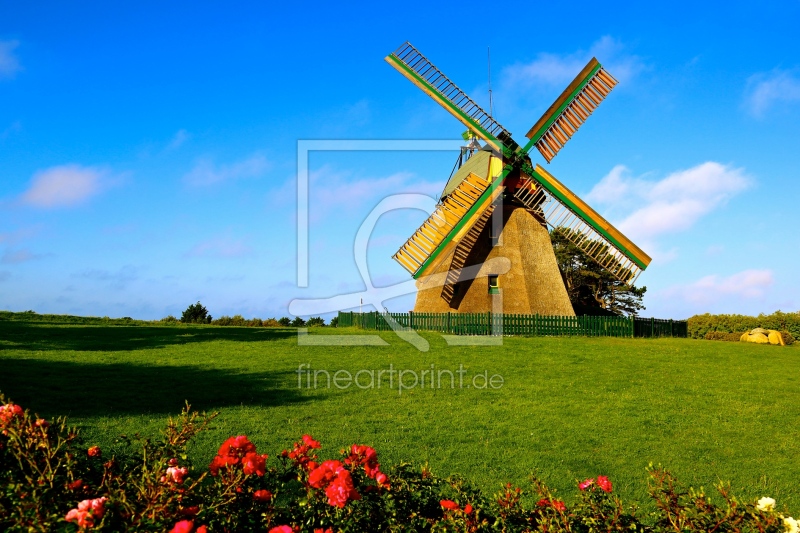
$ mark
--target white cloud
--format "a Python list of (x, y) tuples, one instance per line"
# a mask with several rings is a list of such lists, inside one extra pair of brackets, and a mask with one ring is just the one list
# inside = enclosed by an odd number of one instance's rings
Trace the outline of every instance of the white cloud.
[(706, 276), (688, 285), (670, 287), (663, 291), (663, 296), (670, 298), (678, 297), (690, 303), (709, 305), (726, 298), (737, 298), (756, 299), (761, 298), (774, 282), (773, 271), (766, 269), (749, 269), (725, 277), (714, 274)]
[(792, 71), (776, 69), (767, 73), (758, 73), (748, 78), (745, 93), (745, 107), (754, 117), (761, 117), (772, 107), (776, 104), (783, 102), (789, 103), (800, 102), (800, 75), (796, 69)]
[(238, 258), (253, 255), (253, 249), (245, 243), (243, 239), (236, 239), (222, 236), (220, 237), (214, 237), (200, 242), (190, 249), (185, 255), (189, 257), (206, 257), (229, 258)]
[(109, 183), (107, 182), (108, 172), (104, 170), (92, 167), (84, 167), (74, 164), (70, 164), (50, 168), (36, 173), (33, 177), (30, 187), (21, 197), (21, 201), (26, 204), (42, 208), (52, 208), (78, 205), (101, 192)]
[(270, 167), (269, 161), (262, 155), (256, 154), (248, 158), (231, 164), (217, 166), (211, 160), (205, 159), (198, 161), (193, 169), (183, 177), (184, 182), (193, 186), (207, 186), (227, 181), (245, 178), (257, 178), (262, 176)]
[(14, 56), (14, 51), (20, 43), (15, 40), (13, 41), (0, 41), (0, 79), (4, 78), (13, 78), (16, 73), (21, 69), (18, 59)]
[(570, 54), (561, 54), (541, 53), (532, 62), (513, 65), (504, 69), (501, 75), (501, 82), (503, 86), (509, 87), (524, 88), (538, 85), (551, 86), (564, 86), (573, 80), (592, 57), (596, 57), (611, 74), (620, 82), (628, 82), (647, 67), (638, 56), (625, 53), (625, 46), (619, 41), (609, 36), (603, 36), (587, 50), (580, 50)]
[(632, 177), (627, 168), (621, 165), (614, 167), (592, 190), (585, 198), (591, 203), (608, 205), (612, 213), (622, 211), (630, 213), (616, 226), (624, 233), (634, 239), (638, 238), (647, 240), (662, 234), (682, 231), (690, 228), (702, 217), (723, 205), (732, 197), (747, 188), (752, 181), (743, 170), (715, 162), (706, 162), (686, 170), (677, 171), (658, 181)]
[(184, 129), (180, 129), (173, 137), (167, 146), (167, 150), (174, 150), (178, 148), (186, 142), (191, 136), (188, 131)]

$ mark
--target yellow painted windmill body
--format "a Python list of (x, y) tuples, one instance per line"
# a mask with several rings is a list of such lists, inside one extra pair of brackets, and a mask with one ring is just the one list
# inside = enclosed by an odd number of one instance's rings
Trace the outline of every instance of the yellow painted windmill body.
[[(570, 190), (538, 164), (533, 168), (528, 152), (535, 147), (549, 163), (617, 83), (594, 57), (526, 135), (528, 142), (522, 147), (514, 141), (510, 133), (471, 99), (409, 43), (405, 43), (385, 60), (448, 111), (486, 144), (482, 149), (473, 152), (447, 182), (436, 210), (393, 256), (417, 281), (418, 291), (415, 312), (483, 312), (492, 310), (501, 290), (503, 313), (574, 315), (554, 254), (548, 229), (557, 230), (620, 281), (631, 284), (650, 263), (650, 257)], [(490, 259), (503, 256), (510, 261), (510, 269), (493, 272)]]

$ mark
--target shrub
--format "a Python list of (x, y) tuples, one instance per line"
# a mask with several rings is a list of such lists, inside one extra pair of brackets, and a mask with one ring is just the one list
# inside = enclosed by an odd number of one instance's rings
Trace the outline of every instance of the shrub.
[(319, 317), (310, 317), (308, 321), (307, 320), (306, 325), (310, 327), (325, 326), (325, 322), (323, 318)]
[(696, 315), (688, 319), (688, 335), (692, 338), (704, 338), (709, 331), (719, 331), (728, 333), (749, 331), (755, 328), (760, 327), (767, 329), (790, 332), (795, 338), (800, 337), (800, 312), (788, 313), (778, 311), (770, 315), (761, 314), (756, 317), (743, 315), (714, 315), (708, 314)]
[(266, 327), (279, 327), (282, 325), (274, 318), (269, 318), (263, 321), (263, 326)]
[(707, 340), (718, 340), (723, 341), (736, 342), (740, 341), (742, 336), (743, 332), (739, 333), (730, 333), (719, 331), (708, 331), (704, 338)]
[(578, 499), (569, 507), (542, 482), (533, 477), (530, 495), (508, 484), (493, 497), (487, 497), (459, 477), (441, 478), (405, 463), (386, 469), (379, 464), (377, 450), (357, 443), (341, 451), (339, 459), (319, 458), (320, 443), (307, 434), (271, 460), (243, 435), (225, 439), (208, 468), (197, 468), (187, 459), (186, 448), (191, 439), (207, 428), (215, 416), (191, 412), (188, 404), (178, 419), (171, 419), (160, 441), (121, 438), (120, 455), (104, 457), (101, 448), (80, 444), (77, 431), (62, 418), (49, 423), (0, 397), (0, 530), (5, 531), (132, 531), (162, 531), (204, 533), (211, 531), (337, 531), (524, 532), (645, 531), (656, 533), (671, 531), (753, 531), (770, 532), (797, 531), (795, 520), (775, 508), (775, 500), (765, 497), (756, 502), (742, 502), (731, 495), (729, 487), (720, 483), (721, 504), (715, 503), (701, 491), (683, 488), (666, 469), (649, 467), (648, 491), (657, 508), (645, 523), (613, 493), (613, 482), (603, 474), (578, 483)]
[(293, 327), (302, 327), (306, 326), (306, 321), (300, 317), (296, 317), (292, 320), (291, 325)]
[(338, 327), (338, 324), (339, 320), (338, 316), (334, 316), (330, 321), (329, 326), (332, 327)]
[(226, 315), (223, 315), (217, 319), (213, 320), (212, 324), (220, 326), (230, 326), (232, 321), (231, 317)]
[(780, 332), (786, 345), (790, 345), (794, 343), (795, 339), (793, 335), (788, 331), (785, 331), (785, 330)]
[(181, 322), (186, 323), (211, 323), (212, 317), (204, 306), (198, 301), (197, 303), (191, 305), (182, 313)]
[(287, 327), (291, 325), (291, 320), (287, 317), (281, 317), (278, 321), (279, 324), (284, 327)]
[(160, 322), (167, 323), (176, 323), (179, 321), (176, 317), (172, 315), (168, 315), (160, 320)]

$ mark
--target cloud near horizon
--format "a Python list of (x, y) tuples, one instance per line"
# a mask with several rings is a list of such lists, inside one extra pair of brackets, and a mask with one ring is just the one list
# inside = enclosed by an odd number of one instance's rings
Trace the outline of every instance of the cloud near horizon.
[(654, 181), (633, 177), (625, 165), (616, 165), (590, 192), (586, 198), (589, 203), (607, 205), (612, 213), (625, 212), (629, 213), (616, 226), (631, 239), (651, 240), (659, 235), (688, 230), (701, 218), (723, 205), (732, 197), (748, 188), (753, 180), (741, 169), (714, 162), (706, 162), (688, 169), (674, 172), (660, 180)]
[(745, 91), (745, 107), (750, 114), (757, 118), (761, 118), (775, 105), (781, 103), (793, 103), (800, 102), (800, 73), (797, 69), (791, 70), (775, 69), (766, 73), (758, 73), (748, 78)]
[(772, 271), (768, 269), (749, 269), (727, 276), (722, 276), (714, 274), (703, 277), (687, 285), (673, 286), (662, 291), (662, 295), (671, 298), (677, 297), (690, 303), (708, 305), (728, 297), (739, 299), (757, 299), (763, 297), (768, 289), (774, 284), (774, 276)]
[(0, 41), (0, 79), (5, 78), (13, 78), (14, 76), (21, 68), (18, 60), (14, 54), (14, 50), (18, 47), (19, 41), (14, 40), (10, 41)]
[(85, 167), (75, 164), (69, 164), (49, 168), (38, 172), (32, 178), (30, 187), (21, 195), (21, 203), (40, 208), (47, 208), (70, 207), (78, 205), (98, 194), (109, 185), (108, 181), (109, 171), (93, 167)]
[(245, 178), (257, 178), (263, 176), (271, 166), (268, 160), (262, 154), (256, 154), (246, 159), (225, 165), (216, 165), (209, 159), (202, 159), (197, 162), (192, 170), (186, 174), (183, 178), (184, 183), (193, 186), (208, 186), (227, 181)]

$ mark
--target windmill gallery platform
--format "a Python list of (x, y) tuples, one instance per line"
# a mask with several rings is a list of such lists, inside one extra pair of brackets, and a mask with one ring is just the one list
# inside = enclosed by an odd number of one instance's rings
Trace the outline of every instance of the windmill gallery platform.
[(385, 60), (468, 128), (465, 138), (470, 142), (462, 150), (456, 166), (442, 193), (436, 210), (393, 256), (417, 281), (418, 292), (414, 311), (418, 313), (479, 313), (483, 312), (575, 316), (553, 248), (549, 232), (557, 232), (619, 281), (631, 285), (651, 261), (650, 257), (587, 204), (538, 164), (533, 168), (529, 153), (535, 147), (549, 163), (617, 84), (594, 57), (527, 133), (528, 142), (523, 146), (516, 143), (509, 132), (470, 98), (409, 43), (405, 43)]

